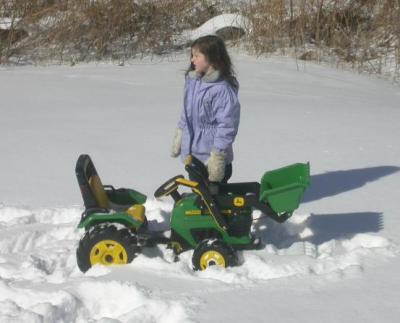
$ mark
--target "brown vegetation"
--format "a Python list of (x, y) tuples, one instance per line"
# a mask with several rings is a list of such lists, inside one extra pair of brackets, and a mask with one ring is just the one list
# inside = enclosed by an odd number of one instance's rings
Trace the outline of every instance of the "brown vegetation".
[[(398, 71), (400, 64), (400, 0), (255, 0), (247, 2), (240, 6), (233, 6), (229, 1), (161, 0), (136, 1), (128, 0), (0, 0), (0, 17), (9, 17), (13, 23), (9, 30), (0, 30), (0, 62), (6, 62), (13, 58), (29, 56), (31, 60), (54, 59), (63, 61), (73, 58), (78, 61), (109, 58), (114, 59), (123, 59), (145, 54), (163, 54), (175, 49), (179, 45), (175, 40), (183, 30), (196, 28), (210, 18), (223, 12), (238, 12), (251, 20), (251, 26), (244, 38), (242, 31), (236, 29), (234, 38), (240, 38), (256, 55), (280, 51), (294, 50), (297, 58), (308, 60), (321, 60), (322, 56), (330, 55), (357, 68), (369, 66), (377, 73), (382, 73), (382, 67), (389, 59)], [(232, 35), (228, 29), (219, 33), (223, 36)]]

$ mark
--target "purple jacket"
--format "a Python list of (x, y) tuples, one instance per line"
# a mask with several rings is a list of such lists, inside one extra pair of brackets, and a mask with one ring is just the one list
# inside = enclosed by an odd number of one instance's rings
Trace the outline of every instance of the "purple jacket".
[(219, 78), (219, 72), (215, 71), (202, 77), (194, 71), (190, 71), (185, 80), (184, 95), (184, 106), (177, 126), (183, 130), (181, 148), (181, 160), (183, 161), (190, 152), (191, 136), (192, 140), (191, 150), (193, 155), (205, 163), (210, 156), (210, 152), (214, 149), (226, 153), (226, 164), (230, 164), (233, 159), (233, 152), (232, 145), (238, 131), (240, 116), (240, 105), (237, 90), (232, 87), (228, 81)]

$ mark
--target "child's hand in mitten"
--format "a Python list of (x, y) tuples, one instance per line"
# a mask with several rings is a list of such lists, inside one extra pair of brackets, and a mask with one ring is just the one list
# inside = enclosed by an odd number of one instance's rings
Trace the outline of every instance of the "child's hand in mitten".
[(227, 153), (214, 150), (212, 151), (211, 152), (210, 157), (207, 162), (207, 166), (209, 175), (209, 181), (214, 182), (219, 182), (224, 178), (225, 172), (225, 164), (226, 154)]
[(181, 152), (182, 131), (182, 129), (178, 128), (177, 128), (175, 132), (171, 149), (171, 157), (175, 157), (174, 158), (179, 156)]

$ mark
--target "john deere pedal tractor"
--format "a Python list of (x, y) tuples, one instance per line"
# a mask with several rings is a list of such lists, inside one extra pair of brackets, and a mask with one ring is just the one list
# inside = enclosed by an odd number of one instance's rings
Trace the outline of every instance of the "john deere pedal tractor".
[[(252, 212), (256, 208), (277, 222), (285, 222), (298, 207), (304, 191), (309, 184), (310, 172), (309, 164), (298, 163), (267, 172), (263, 175), (261, 182), (229, 183), (209, 183), (207, 169), (204, 164), (193, 156), (189, 156), (185, 163), (185, 169), (189, 176), (187, 180), (182, 174), (171, 178), (156, 190), (154, 196), (158, 198), (169, 195), (175, 202), (171, 216), (170, 230), (166, 232), (154, 231), (149, 230), (145, 213), (146, 196), (133, 189), (121, 188), (117, 189), (110, 185), (103, 185), (92, 161), (88, 155), (80, 155), (76, 165), (76, 174), (84, 202), (85, 208), (78, 227), (84, 229), (85, 233), (79, 243), (77, 251), (77, 263), (83, 273), (96, 264), (109, 265), (130, 263), (143, 247), (149, 247), (159, 244), (167, 244), (177, 255), (189, 249), (194, 249), (192, 260), (194, 270), (203, 270), (212, 265), (218, 265), (224, 267), (238, 265), (236, 250), (255, 249), (262, 247), (260, 239), (251, 234)], [(179, 193), (180, 187), (190, 188), (191, 193)]]

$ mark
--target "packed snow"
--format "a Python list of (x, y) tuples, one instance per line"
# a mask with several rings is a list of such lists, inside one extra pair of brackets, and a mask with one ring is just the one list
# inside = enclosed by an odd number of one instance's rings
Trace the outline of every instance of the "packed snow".
[(128, 265), (121, 267), (94, 267), (84, 274), (77, 269), (75, 254), (82, 231), (76, 228), (83, 210), (81, 197), (74, 173), (75, 162), (80, 153), (90, 153), (104, 183), (120, 187), (132, 187), (148, 195), (146, 213), (151, 229), (167, 230), (172, 204), (170, 199), (155, 200), (152, 196), (154, 190), (167, 179), (185, 171), (179, 161), (169, 157), (169, 149), (182, 103), (183, 73), (189, 62), (187, 53), (156, 60), (132, 61), (123, 67), (110, 64), (36, 67), (12, 67), (0, 69), (0, 153), (0, 322), (235, 322), (246, 321), (307, 322), (324, 320), (330, 322), (396, 322), (400, 311), (397, 304), (400, 288), (398, 188), (400, 182), (399, 145), (400, 89), (382, 80), (314, 64), (300, 65), (289, 58), (257, 58), (234, 52), (233, 57), (241, 87), (242, 119), (235, 147), (234, 175), (230, 182), (259, 181), (264, 171), (295, 162), (311, 162), (312, 182), (299, 209), (286, 223), (278, 225), (255, 210), (252, 231), (263, 239), (264, 249), (239, 252), (240, 265), (233, 268), (211, 268), (203, 272), (193, 272), (191, 262), (192, 251), (183, 252), (176, 262), (172, 251), (163, 246), (147, 248)]
[(239, 29), (246, 33), (251, 31), (252, 27), (251, 22), (245, 17), (239, 14), (222, 14), (208, 20), (204, 24), (193, 30), (188, 30), (183, 32), (180, 36), (180, 41), (183, 43), (190, 41), (193, 41), (198, 38), (206, 35), (215, 34), (225, 28), (234, 28)]
[(20, 21), (20, 18), (14, 18), (0, 17), (0, 29), (6, 30), (10, 29)]

